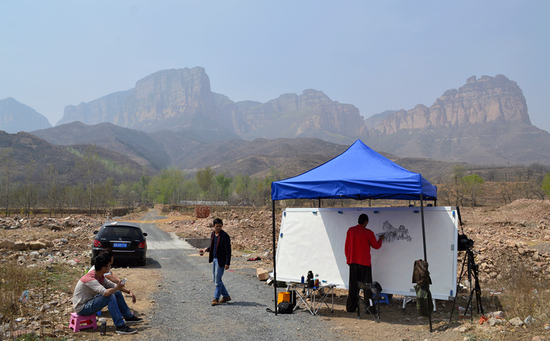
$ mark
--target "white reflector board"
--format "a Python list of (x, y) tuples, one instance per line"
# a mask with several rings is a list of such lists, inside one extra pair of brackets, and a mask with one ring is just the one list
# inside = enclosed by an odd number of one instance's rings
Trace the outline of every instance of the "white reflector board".
[[(348, 288), (349, 270), (344, 251), (345, 238), (348, 228), (357, 225), (359, 214), (366, 213), (369, 217), (368, 227), (378, 236), (383, 233), (387, 236), (379, 250), (371, 249), (373, 280), (380, 283), (384, 293), (409, 296), (415, 295), (412, 273), (415, 260), (424, 258), (423, 248), (421, 211), (419, 207), (379, 208), (287, 208), (283, 214), (276, 255), (277, 280), (299, 282), (302, 276), (306, 277), (309, 270), (328, 283), (335, 284), (340, 288)], [(446, 300), (455, 296), (457, 275), (457, 251), (458, 219), (455, 207), (424, 207), (424, 214), (426, 237), (427, 257), (432, 284), (430, 288), (433, 298)]]

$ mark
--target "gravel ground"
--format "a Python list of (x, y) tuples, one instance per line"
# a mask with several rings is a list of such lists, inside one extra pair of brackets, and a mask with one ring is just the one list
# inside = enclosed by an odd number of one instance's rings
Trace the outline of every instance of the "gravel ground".
[[(162, 274), (163, 282), (153, 297), (156, 306), (151, 315), (147, 328), (141, 330), (135, 336), (136, 340), (306, 340), (323, 340), (346, 339), (338, 331), (330, 329), (330, 325), (323, 322), (323, 316), (312, 316), (308, 311), (298, 310), (289, 315), (277, 315), (267, 312), (266, 308), (274, 308), (274, 289), (257, 280), (254, 269), (240, 269), (224, 272), (224, 282), (233, 301), (216, 306), (209, 305), (213, 299), (214, 287), (212, 279), (212, 265), (208, 263), (208, 257), (199, 257), (195, 248), (182, 246), (180, 241), (172, 239), (171, 235), (156, 228), (154, 223), (141, 225), (148, 234), (148, 240), (153, 247), (148, 250), (148, 267), (157, 268)], [(156, 218), (154, 210), (144, 218), (151, 221)]]

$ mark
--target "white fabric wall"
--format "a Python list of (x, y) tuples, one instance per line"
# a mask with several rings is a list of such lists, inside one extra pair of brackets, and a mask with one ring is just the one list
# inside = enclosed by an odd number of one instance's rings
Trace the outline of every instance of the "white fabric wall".
[[(349, 271), (344, 252), (346, 234), (349, 227), (357, 225), (357, 219), (362, 212), (368, 214), (370, 220), (368, 226), (376, 235), (389, 231), (382, 228), (386, 221), (396, 229), (403, 224), (402, 233), (389, 242), (384, 241), (380, 250), (371, 250), (373, 273), (373, 280), (381, 284), (385, 293), (410, 296), (414, 294), (414, 285), (411, 280), (414, 260), (423, 259), (423, 251), (421, 216), (420, 207), (380, 208), (287, 208), (283, 215), (276, 256), (277, 266), (277, 281), (300, 281), (301, 276), (307, 277), (308, 270), (320, 275), (320, 279), (336, 285), (341, 288), (348, 288)], [(424, 207), (428, 264), (431, 277), (433, 283), (431, 287), (432, 296), (437, 299), (448, 299), (454, 295), (456, 287), (457, 246), (457, 232), (458, 220), (456, 210), (451, 207)]]

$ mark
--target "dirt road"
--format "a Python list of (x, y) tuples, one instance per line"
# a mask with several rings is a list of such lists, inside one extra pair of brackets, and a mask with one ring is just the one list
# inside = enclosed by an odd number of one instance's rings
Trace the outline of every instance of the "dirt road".
[(164, 218), (157, 215), (159, 211), (151, 211), (142, 219), (148, 223), (141, 223), (143, 230), (148, 233), (148, 258), (146, 267), (159, 272), (162, 278), (157, 291), (151, 296), (155, 306), (150, 315), (145, 318), (150, 321), (139, 328), (139, 332), (133, 339), (146, 340), (204, 340), (208, 339), (223, 340), (331, 340), (344, 338), (322, 322), (322, 317), (299, 312), (291, 315), (275, 315), (266, 311), (266, 307), (273, 308), (273, 288), (257, 280), (253, 269), (231, 269), (224, 274), (224, 282), (232, 298), (231, 302), (212, 307), (210, 304), (213, 298), (214, 286), (212, 279), (212, 267), (207, 258), (198, 256), (197, 250), (185, 242), (177, 239), (155, 227), (154, 220)]

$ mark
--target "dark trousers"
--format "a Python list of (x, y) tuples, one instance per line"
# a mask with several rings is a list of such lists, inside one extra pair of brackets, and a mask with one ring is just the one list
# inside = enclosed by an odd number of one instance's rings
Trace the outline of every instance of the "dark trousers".
[[(346, 305), (346, 310), (349, 312), (353, 312), (357, 310), (358, 304), (358, 297), (359, 289), (357, 283), (358, 281), (366, 283), (372, 283), (372, 270), (370, 266), (365, 266), (357, 264), (349, 264), (349, 290), (348, 297)], [(365, 299), (373, 298), (372, 291), (366, 289), (365, 295)]]

